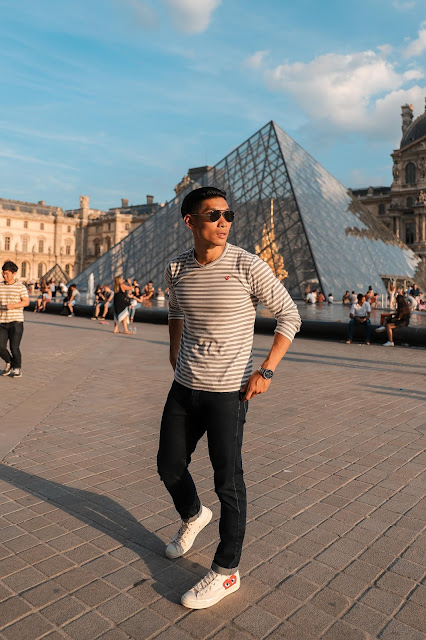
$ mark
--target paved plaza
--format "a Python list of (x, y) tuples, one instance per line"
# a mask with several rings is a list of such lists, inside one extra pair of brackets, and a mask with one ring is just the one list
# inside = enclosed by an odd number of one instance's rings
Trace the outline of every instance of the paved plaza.
[[(218, 538), (219, 505), (215, 495), (205, 438), (201, 441), (190, 465), (203, 502), (213, 510), (213, 522), (201, 532), (188, 556), (172, 562), (164, 556), (164, 544), (178, 528), (178, 517), (156, 472), (156, 454), (161, 410), (173, 376), (168, 361), (168, 333), (165, 325), (138, 324), (136, 336), (112, 335), (112, 324), (101, 325), (86, 319), (27, 313), (23, 345), (23, 378), (1, 378), (0, 453), (0, 638), (8, 640), (119, 640), (132, 639), (185, 640), (211, 638), (218, 640), (280, 639), (293, 640), (426, 640), (426, 500), (425, 496), (426, 390), (426, 350), (362, 345), (297, 338), (279, 369), (267, 394), (251, 400), (245, 434), (244, 463), (249, 503), (247, 532), (241, 567), (241, 589), (209, 610), (191, 611), (179, 605), (180, 595), (202, 577), (210, 566)], [(256, 364), (263, 359), (271, 343), (271, 336), (255, 335)]]

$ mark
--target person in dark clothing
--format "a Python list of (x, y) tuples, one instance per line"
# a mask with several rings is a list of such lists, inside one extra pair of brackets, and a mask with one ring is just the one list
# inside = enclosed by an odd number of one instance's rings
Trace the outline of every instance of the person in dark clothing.
[(122, 322), (123, 326), (123, 333), (132, 335), (128, 329), (129, 309), (129, 303), (128, 292), (132, 290), (132, 286), (128, 280), (125, 281), (121, 276), (116, 276), (114, 282), (114, 298), (113, 302), (114, 308), (114, 328), (113, 333), (120, 333), (119, 328), (119, 323)]
[(408, 326), (411, 313), (409, 304), (402, 294), (398, 294), (396, 298), (396, 309), (394, 313), (380, 315), (382, 324), (376, 331), (378, 333), (386, 331), (388, 340), (383, 346), (390, 347), (394, 347), (393, 336), (393, 330), (401, 327)]

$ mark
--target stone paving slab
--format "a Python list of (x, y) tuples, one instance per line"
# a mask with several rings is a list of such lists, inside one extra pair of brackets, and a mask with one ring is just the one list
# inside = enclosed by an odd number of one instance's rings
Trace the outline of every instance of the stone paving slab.
[[(0, 449), (3, 459), (0, 465), (0, 637), (9, 640), (69, 639), (86, 640), (158, 639), (162, 640), (284, 638), (291, 640), (424, 640), (426, 636), (426, 500), (425, 493), (426, 391), (425, 350), (341, 344), (297, 338), (277, 373), (268, 393), (250, 402), (244, 445), (244, 461), (249, 504), (249, 520), (241, 567), (242, 589), (207, 611), (190, 611), (179, 605), (180, 594), (207, 572), (217, 544), (219, 505), (214, 492), (206, 442), (201, 440), (191, 466), (203, 502), (213, 510), (213, 522), (199, 535), (193, 549), (185, 557), (173, 562), (164, 557), (164, 544), (175, 531), (179, 520), (155, 471), (160, 413), (173, 376), (167, 361), (167, 328), (159, 325), (139, 324), (136, 336), (112, 335), (112, 325), (100, 325), (85, 318), (67, 318), (27, 314), (23, 344), (24, 376), (20, 379), (0, 378)], [(270, 346), (271, 336), (255, 336), (255, 361), (262, 360)]]

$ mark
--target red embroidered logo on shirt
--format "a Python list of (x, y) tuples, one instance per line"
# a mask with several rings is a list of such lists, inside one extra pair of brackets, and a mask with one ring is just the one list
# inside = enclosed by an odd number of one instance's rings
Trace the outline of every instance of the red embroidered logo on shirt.
[(229, 274), (228, 276), (225, 276), (225, 280), (229, 280), (230, 278)]

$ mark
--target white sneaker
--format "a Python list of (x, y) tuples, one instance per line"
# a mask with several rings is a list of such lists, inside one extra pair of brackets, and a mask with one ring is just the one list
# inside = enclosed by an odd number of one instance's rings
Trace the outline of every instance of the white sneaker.
[(206, 507), (202, 506), (200, 515), (192, 521), (188, 522), (183, 521), (178, 531), (166, 548), (165, 553), (168, 558), (174, 559), (180, 557), (186, 553), (192, 546), (198, 533), (209, 523), (212, 517), (212, 511)]
[(394, 347), (394, 342), (390, 341), (388, 341), (382, 346), (387, 347)]
[(384, 326), (379, 326), (375, 331), (376, 333), (380, 333), (386, 331), (386, 327)]
[(12, 371), (13, 378), (17, 378), (22, 377), (22, 370), (18, 368), (13, 368)]
[(233, 574), (229, 576), (221, 575), (210, 569), (208, 574), (198, 583), (192, 589), (188, 591), (182, 596), (181, 601), (182, 605), (188, 608), (197, 609), (202, 609), (210, 607), (240, 588), (240, 578), (238, 570)]

